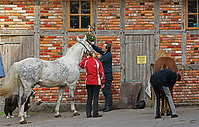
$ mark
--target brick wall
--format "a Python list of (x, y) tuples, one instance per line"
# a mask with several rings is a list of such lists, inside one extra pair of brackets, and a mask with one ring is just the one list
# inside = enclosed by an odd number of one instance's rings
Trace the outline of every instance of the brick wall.
[(30, 1), (24, 0), (1, 0), (0, 3), (0, 30), (33, 30), (34, 28), (34, 0), (28, 0)]
[(173, 98), (175, 103), (199, 103), (199, 70), (187, 71), (186, 70), (182, 72), (183, 76), (182, 79), (179, 83), (178, 81), (174, 87), (173, 94)]
[(101, 2), (101, 0), (98, 0), (98, 13), (97, 24), (98, 30), (119, 30), (120, 28), (120, 0), (105, 0), (105, 2)]
[(160, 50), (164, 50), (168, 52), (171, 56), (174, 60), (175, 58), (176, 64), (181, 64), (182, 62), (182, 54), (181, 47), (182, 35), (160, 35), (159, 40), (160, 38)]
[(152, 0), (126, 0), (125, 9), (125, 29), (128, 30), (146, 30), (154, 29), (154, 1)]
[(63, 21), (62, 23), (63, 15), (62, 17), (63, 13), (63, 7), (62, 9), (63, 5), (62, 0), (42, 0), (40, 3), (40, 30), (58, 30), (63, 29)]
[(40, 59), (54, 61), (52, 60), (56, 60), (58, 58), (62, 57), (62, 50), (63, 36), (57, 36), (41, 35), (40, 38)]
[(182, 25), (181, 19), (182, 17), (182, 0), (161, 0), (160, 3), (160, 30), (176, 30), (181, 29)]
[(187, 64), (199, 64), (199, 34), (187, 34), (187, 48), (186, 46), (187, 52)]

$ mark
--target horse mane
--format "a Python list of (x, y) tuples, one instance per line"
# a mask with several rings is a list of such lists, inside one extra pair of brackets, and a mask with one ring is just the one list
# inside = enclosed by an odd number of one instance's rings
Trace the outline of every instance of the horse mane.
[(157, 59), (161, 57), (171, 57), (170, 54), (163, 50), (159, 50), (157, 53)]

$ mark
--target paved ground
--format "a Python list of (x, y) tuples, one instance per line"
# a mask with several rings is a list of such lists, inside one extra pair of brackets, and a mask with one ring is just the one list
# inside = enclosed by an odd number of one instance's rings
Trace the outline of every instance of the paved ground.
[[(0, 115), (0, 127), (8, 126), (13, 127), (199, 127), (199, 107), (177, 107), (177, 112), (179, 116), (178, 118), (170, 118), (170, 116), (163, 116), (162, 118), (158, 119), (154, 119), (153, 108), (147, 107), (144, 109), (123, 109), (113, 110), (109, 112), (103, 113), (105, 112), (98, 112), (104, 116), (101, 118), (86, 118), (85, 116), (85, 112), (80, 112), (80, 114), (82, 115), (73, 117), (72, 112), (63, 112), (61, 113), (62, 117), (58, 118), (55, 118), (53, 113), (30, 113), (31, 117), (27, 118), (28, 124), (21, 125), (17, 122), (19, 122), (19, 118), (15, 117), (16, 118), (6, 119), (4, 115)], [(17, 114), (14, 115), (17, 116)]]

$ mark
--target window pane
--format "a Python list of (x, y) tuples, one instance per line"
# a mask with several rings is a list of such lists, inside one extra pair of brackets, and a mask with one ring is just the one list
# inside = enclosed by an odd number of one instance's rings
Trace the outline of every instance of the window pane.
[(81, 4), (81, 14), (90, 14), (90, 1), (82, 1)]
[(78, 14), (79, 12), (79, 1), (70, 1), (70, 14)]
[(79, 16), (70, 16), (70, 28), (75, 29), (79, 29)]
[(188, 15), (188, 27), (197, 27), (197, 15)]
[(86, 28), (87, 30), (88, 26), (89, 24), (90, 26), (90, 16), (81, 16), (81, 28), (84, 29)]
[(188, 1), (188, 13), (197, 13), (197, 1)]

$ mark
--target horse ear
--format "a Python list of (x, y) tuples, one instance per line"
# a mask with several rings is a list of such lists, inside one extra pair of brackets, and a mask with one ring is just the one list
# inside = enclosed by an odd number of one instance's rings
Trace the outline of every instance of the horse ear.
[(77, 37), (77, 41), (80, 41), (80, 39), (77, 35), (76, 39)]
[(87, 38), (86, 34), (83, 39), (85, 42)]

